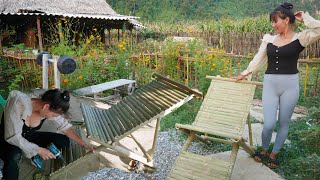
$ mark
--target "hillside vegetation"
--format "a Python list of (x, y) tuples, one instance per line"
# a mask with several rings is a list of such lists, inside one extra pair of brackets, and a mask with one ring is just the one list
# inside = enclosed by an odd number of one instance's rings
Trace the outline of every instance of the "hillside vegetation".
[[(207, 0), (137, 0), (106, 0), (117, 13), (127, 15), (140, 16), (142, 22), (153, 21), (172, 22), (184, 20), (194, 20), (213, 19), (228, 18), (241, 19), (245, 17), (252, 17), (267, 14), (280, 4), (284, 2), (283, 0)], [(302, 10), (307, 11), (314, 15), (319, 11), (320, 5), (320, 0), (299, 0), (291, 2), (294, 4), (294, 11)]]

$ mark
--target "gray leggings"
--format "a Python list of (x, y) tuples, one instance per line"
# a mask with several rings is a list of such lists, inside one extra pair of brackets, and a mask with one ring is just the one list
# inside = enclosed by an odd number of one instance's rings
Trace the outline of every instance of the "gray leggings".
[(272, 153), (278, 153), (282, 147), (288, 135), (289, 125), (294, 109), (298, 101), (299, 95), (299, 78), (298, 74), (283, 75), (275, 74), (265, 74), (264, 78), (263, 87), (263, 92), (262, 99), (263, 105), (264, 125), (262, 133), (262, 146), (264, 150), (267, 150), (271, 140), (272, 134), (276, 125), (277, 117), (277, 111), (279, 107), (278, 121), (279, 119), (279, 127), (276, 138)]

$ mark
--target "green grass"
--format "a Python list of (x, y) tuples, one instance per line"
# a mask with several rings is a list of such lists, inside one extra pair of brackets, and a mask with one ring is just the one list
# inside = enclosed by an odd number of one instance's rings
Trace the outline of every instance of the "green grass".
[(163, 118), (161, 121), (160, 127), (161, 131), (166, 131), (172, 128), (174, 128), (176, 123), (187, 124), (191, 124), (194, 120), (199, 109), (202, 103), (202, 100), (194, 99), (193, 99), (176, 110)]

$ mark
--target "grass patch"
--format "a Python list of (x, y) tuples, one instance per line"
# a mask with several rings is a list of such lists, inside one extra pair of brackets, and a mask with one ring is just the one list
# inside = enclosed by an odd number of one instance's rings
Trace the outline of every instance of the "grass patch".
[(160, 127), (161, 131), (166, 131), (172, 128), (174, 128), (176, 123), (187, 124), (191, 124), (195, 119), (197, 113), (203, 101), (201, 100), (196, 99), (192, 99), (192, 100), (182, 106), (173, 112), (166, 116), (161, 120)]

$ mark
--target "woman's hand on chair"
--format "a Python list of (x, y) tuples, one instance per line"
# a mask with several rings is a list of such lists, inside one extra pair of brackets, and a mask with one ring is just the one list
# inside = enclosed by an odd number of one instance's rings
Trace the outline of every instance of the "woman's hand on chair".
[(95, 150), (91, 145), (85, 144), (84, 147), (86, 150), (91, 151), (94, 153), (95, 153)]
[(237, 80), (242, 80), (247, 76), (240, 74), (237, 76)]

